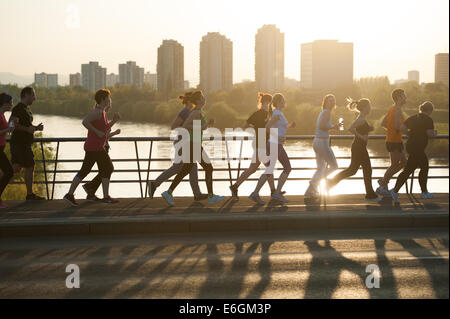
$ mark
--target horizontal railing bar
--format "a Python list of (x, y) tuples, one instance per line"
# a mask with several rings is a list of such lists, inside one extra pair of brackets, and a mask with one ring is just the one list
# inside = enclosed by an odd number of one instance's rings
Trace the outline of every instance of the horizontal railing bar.
[[(111, 180), (110, 183), (135, 183), (139, 184), (140, 180)], [(309, 181), (311, 178), (304, 177), (306, 178), (289, 178), (289, 181)], [(448, 179), (448, 176), (429, 176), (428, 179)], [(66, 181), (55, 181), (55, 184), (71, 184), (73, 180), (68, 180)], [(221, 179), (214, 179), (214, 182), (229, 182), (229, 178), (223, 178)], [(363, 180), (363, 177), (350, 177), (345, 180)], [(250, 178), (245, 181), (258, 181), (258, 178)], [(45, 184), (45, 181), (35, 181), (34, 184)], [(11, 182), (8, 184), (22, 184), (24, 183), (18, 182)], [(199, 182), (203, 182), (207, 180), (204, 179), (198, 179)], [(381, 177), (373, 177), (372, 180), (380, 179)], [(183, 179), (182, 182), (189, 182), (189, 179)], [(164, 182), (172, 182), (174, 179), (170, 179)], [(418, 179), (418, 177), (414, 176), (414, 179)], [(278, 178), (274, 178), (274, 180), (278, 180)], [(396, 176), (391, 179), (396, 179)], [(143, 184), (147, 181), (142, 181)], [(235, 180), (237, 179), (232, 179)]]
[[(57, 163), (82, 163), (84, 159), (58, 159)], [(169, 158), (152, 158), (151, 161), (160, 162), (172, 162), (173, 160)], [(315, 157), (289, 157), (290, 160), (315, 160)], [(138, 160), (134, 159), (110, 159), (114, 162), (132, 162), (134, 163)], [(253, 159), (249, 157), (235, 158), (231, 158), (230, 156), (230, 160), (235, 161), (248, 161)], [(438, 159), (447, 159), (450, 157), (442, 156), (434, 156), (429, 158), (429, 160)], [(223, 161), (227, 160), (227, 158), (210, 158), (211, 161)], [(391, 159), (388, 157), (378, 156), (374, 156), (370, 159)], [(349, 160), (352, 158), (348, 156), (346, 157), (336, 157), (336, 159)], [(55, 163), (57, 160), (46, 159), (45, 162), (48, 163)], [(148, 162), (150, 159), (139, 159), (139, 162)], [(36, 158), (35, 162), (42, 162), (44, 161)]]
[[(114, 137), (109, 140), (112, 141), (133, 142), (138, 141), (175, 141), (169, 137)], [(41, 138), (35, 138), (34, 141), (37, 142), (84, 142), (86, 139), (86, 137), (43, 137)], [(204, 141), (219, 140), (225, 141), (234, 140), (252, 140), (254, 136), (221, 136), (216, 138), (212, 137), (204, 137), (203, 139)], [(292, 135), (290, 136), (286, 136), (286, 140), (313, 140), (315, 135)], [(340, 140), (350, 140), (354, 139), (354, 135), (331, 135), (330, 138)], [(375, 140), (379, 140), (384, 139), (387, 137), (384, 135), (369, 135), (368, 139)], [(450, 135), (438, 135), (432, 139), (448, 139)], [(407, 139), (407, 135), (403, 135), (403, 139)], [(6, 139), (9, 141), (9, 138)]]
[[(141, 172), (144, 170), (132, 169), (115, 169), (113, 173), (134, 173)], [(233, 168), (233, 167), (229, 169), (227, 168), (214, 168), (214, 172), (228, 172), (229, 170), (238, 172), (239, 168)], [(80, 170), (57, 170), (56, 174), (76, 173)], [(293, 166), (292, 170), (318, 170), (314, 167), (308, 167), (294, 168)], [(430, 166), (429, 169), (449, 169), (449, 166)], [(151, 173), (157, 173), (164, 172), (167, 168), (165, 169), (152, 169), (148, 171)], [(385, 167), (372, 167), (372, 170), (384, 170), (388, 168), (387, 166)], [(36, 170), (35, 173), (46, 173), (42, 170)], [(256, 170), (262, 171), (266, 170), (265, 168), (261, 167)], [(283, 170), (283, 167), (276, 167), (275, 170)], [(91, 170), (90, 173), (98, 173), (98, 170)], [(200, 172), (204, 172), (204, 170), (199, 167), (198, 170)], [(345, 169), (348, 167), (340, 167), (338, 169)], [(53, 172), (48, 172), (49, 175), (54, 174), (54, 170)], [(247, 168), (242, 169), (241, 167), (241, 171)]]

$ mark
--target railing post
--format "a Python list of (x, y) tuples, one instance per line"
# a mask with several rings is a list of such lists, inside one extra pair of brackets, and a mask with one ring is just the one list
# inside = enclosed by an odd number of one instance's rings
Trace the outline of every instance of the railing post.
[(229, 175), (230, 187), (232, 184), (232, 180), (231, 167), (229, 154), (228, 145), (226, 137), (225, 136), (226, 149), (227, 155), (227, 159)]
[(42, 157), (44, 173), (44, 177), (46, 188), (47, 200), (49, 200), (49, 192), (48, 185), (47, 174), (46, 167), (45, 154), (43, 146), (43, 144), (42, 139), (40, 143), (41, 149)]
[(150, 167), (152, 155), (152, 153), (153, 139), (150, 143), (150, 148), (149, 152), (148, 165), (147, 171), (146, 184), (144, 198), (146, 198), (148, 193), (148, 185), (149, 179)]
[(51, 200), (55, 199), (54, 198), (55, 181), (57, 172), (57, 165), (58, 161), (59, 147), (60, 143), (58, 140), (57, 145), (56, 156), (54, 165), (53, 180), (52, 185), (52, 189)]
[(137, 166), (138, 168), (139, 182), (141, 197), (142, 199), (143, 197), (142, 183), (141, 176), (140, 165), (138, 151), (137, 145), (137, 141), (134, 141), (136, 154)]
[(236, 180), (239, 179), (240, 174), (241, 160), (242, 155), (243, 141), (245, 140), (241, 139), (240, 150), (239, 156), (238, 169), (237, 173)]

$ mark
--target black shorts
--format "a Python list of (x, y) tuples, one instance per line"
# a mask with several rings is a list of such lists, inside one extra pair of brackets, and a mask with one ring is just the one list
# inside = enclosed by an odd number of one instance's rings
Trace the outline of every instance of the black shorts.
[(404, 148), (403, 143), (401, 142), (386, 142), (386, 147), (389, 153), (390, 152), (394, 152), (398, 151), (399, 152), (403, 152)]
[(11, 161), (12, 165), (17, 164), (24, 168), (34, 167), (35, 165), (34, 156), (32, 148), (32, 144), (20, 144), (12, 143), (10, 144), (11, 156)]

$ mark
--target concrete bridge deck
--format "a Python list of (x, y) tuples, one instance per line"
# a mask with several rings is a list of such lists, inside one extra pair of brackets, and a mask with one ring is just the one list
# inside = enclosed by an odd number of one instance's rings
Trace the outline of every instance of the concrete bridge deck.
[(223, 202), (208, 206), (207, 201), (194, 202), (192, 198), (184, 197), (175, 198), (176, 207), (169, 207), (162, 198), (148, 199), (121, 199), (119, 204), (111, 205), (79, 200), (79, 207), (72, 207), (66, 202), (61, 200), (37, 202), (7, 201), (8, 208), (0, 211), (0, 237), (104, 235), (168, 233), (199, 232), (307, 230), (347, 229), (448, 227), (449, 209), (449, 194), (435, 194), (435, 199), (422, 200), (418, 194), (408, 195), (400, 194), (401, 205), (395, 205), (390, 198), (385, 198), (379, 203), (364, 202), (363, 195), (346, 195), (332, 196), (313, 202), (302, 196), (286, 196), (291, 201), (286, 205), (280, 205), (264, 197), (266, 205), (256, 205), (246, 197), (241, 197), (239, 201), (228, 197)]

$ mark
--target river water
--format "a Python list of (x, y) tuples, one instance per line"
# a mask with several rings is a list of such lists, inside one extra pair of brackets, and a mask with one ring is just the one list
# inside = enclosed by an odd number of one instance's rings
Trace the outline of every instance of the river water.
[[(85, 137), (87, 133), (80, 120), (66, 117), (34, 114), (34, 123), (44, 123), (43, 137)], [(170, 127), (163, 125), (120, 122), (114, 128), (120, 128), (122, 137), (143, 137), (170, 136)], [(362, 180), (344, 180), (330, 191), (330, 195), (347, 194), (362, 194), (366, 191)], [(140, 197), (139, 183), (112, 183), (110, 189), (111, 196), (119, 198), (128, 197)], [(83, 142), (60, 143), (59, 159), (80, 159), (84, 157)], [(113, 159), (135, 158), (135, 147), (133, 142), (111, 142), (111, 149), (110, 154)], [(286, 144), (286, 149), (289, 156), (315, 156), (310, 141), (293, 141)], [(153, 146), (152, 158), (169, 158), (174, 150), (171, 142), (155, 142)], [(283, 186), (288, 195), (303, 195), (308, 185), (308, 181), (289, 181)], [(430, 192), (448, 192), (449, 185), (447, 180), (430, 179), (428, 185)], [(224, 144), (209, 142), (204, 142), (205, 148), (210, 157), (218, 157), (225, 149)], [(229, 182), (214, 182), (214, 193), (229, 196)], [(192, 196), (189, 183), (182, 182), (175, 191), (174, 196)], [(138, 173), (116, 173), (112, 175), (112, 180), (138, 180)], [(256, 181), (246, 181), (240, 187), (239, 194), (243, 196), (249, 194), (256, 185)], [(314, 160), (291, 160), (292, 167), (308, 167), (315, 168), (316, 164)], [(350, 147), (351, 142), (349, 139), (347, 147), (332, 146), (336, 156), (350, 156)], [(228, 142), (229, 152), (229, 157), (238, 157), (240, 150), (240, 142)], [(139, 155), (142, 159), (148, 157), (150, 142), (139, 142), (138, 147)], [(290, 177), (311, 177), (315, 170), (292, 170)], [(55, 192), (55, 198), (61, 198), (67, 192), (69, 184), (56, 185)], [(125, 169), (138, 168), (136, 162), (120, 163), (114, 163), (116, 169)], [(81, 163), (58, 164), (58, 169), (77, 170), (81, 167)], [(252, 148), (250, 142), (244, 142), (242, 157), (252, 157)], [(169, 162), (151, 162), (151, 169), (164, 169), (171, 165)], [(448, 176), (448, 169), (430, 169), (430, 175), (443, 175)], [(372, 160), (372, 167), (380, 167), (389, 165), (386, 160)], [(57, 175), (57, 180), (72, 180), (74, 173), (67, 174), (62, 173)], [(224, 161), (212, 161), (214, 168), (227, 168), (228, 164)], [(167, 190), (169, 183), (163, 183), (156, 191), (155, 196), (159, 196), (161, 192)], [(229, 178), (229, 172), (214, 172), (214, 178)], [(339, 168), (349, 166), (349, 160), (338, 159)], [(77, 198), (84, 198), (85, 194), (80, 186), (75, 193)], [(373, 176), (378, 177), (384, 175), (384, 170), (374, 170)], [(261, 191), (261, 195), (268, 195), (269, 188), (266, 184)], [(241, 170), (248, 167), (250, 161), (242, 161)], [(371, 143), (383, 143), (383, 141), (369, 141), (369, 153), (374, 154), (370, 149)], [(414, 192), (421, 192), (416, 180), (414, 186)], [(201, 191), (206, 192), (206, 186), (204, 182), (200, 182)], [(142, 172), (141, 176), (142, 180), (146, 180), (147, 172)], [(150, 173), (150, 179), (154, 179), (159, 173)], [(231, 162), (232, 167), (238, 167), (238, 161)], [(141, 161), (141, 168), (147, 168), (147, 163)], [(258, 178), (262, 171), (258, 171), (252, 177)], [(376, 179), (373, 179), (373, 187), (377, 187)], [(356, 176), (361, 176), (363, 171), (359, 170)], [(91, 179), (94, 174), (90, 174), (85, 180)], [(393, 187), (395, 181), (393, 179), (389, 185)], [(237, 171), (231, 174), (235, 179)], [(146, 183), (141, 183), (144, 191)], [(198, 176), (203, 179), (202, 171)], [(435, 165), (435, 161), (431, 161), (430, 165)], [(277, 176), (281, 171), (276, 171)], [(100, 189), (97, 195), (101, 195)], [(56, 148), (56, 144), (52, 145)]]

